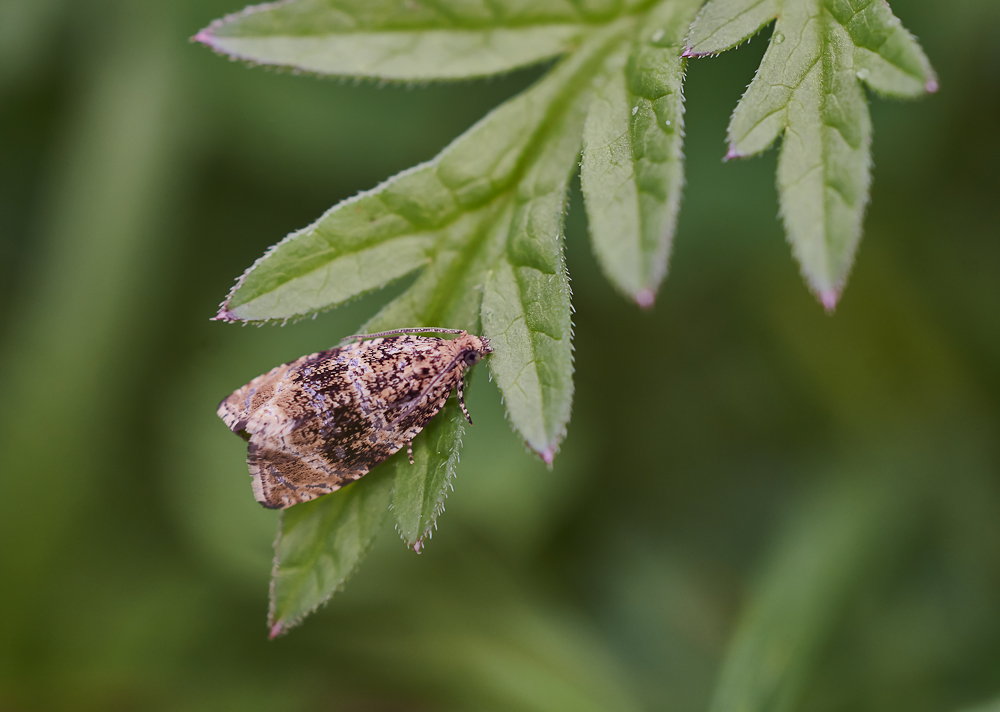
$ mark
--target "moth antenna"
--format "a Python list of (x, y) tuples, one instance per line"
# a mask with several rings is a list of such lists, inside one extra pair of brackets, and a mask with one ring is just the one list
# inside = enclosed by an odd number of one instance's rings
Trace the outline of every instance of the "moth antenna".
[(357, 334), (345, 337), (340, 341), (357, 340), (361, 340), (393, 335), (412, 333), (435, 333), (458, 334), (463, 334), (468, 333), (464, 330), (436, 328), (432, 327), (416, 327), (414, 328), (404, 328), (369, 334)]
[(457, 392), (459, 404), (462, 411), (470, 425), (470, 427), (473, 423), (464, 401), (464, 376), (459, 382), (457, 388)]
[(407, 416), (413, 412), (420, 403), (443, 378), (460, 363), (464, 354), (460, 353), (454, 357), (448, 366), (439, 373), (417, 397), (410, 402), (398, 416), (391, 421), (388, 427), (390, 429), (395, 427)]

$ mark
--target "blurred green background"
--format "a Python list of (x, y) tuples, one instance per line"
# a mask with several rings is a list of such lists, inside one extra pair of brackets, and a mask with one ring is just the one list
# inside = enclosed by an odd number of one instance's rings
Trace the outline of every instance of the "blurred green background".
[(235, 278), (271, 244), (339, 201), (433, 155), (489, 109), (538, 77), (537, 69), (485, 82), (412, 88), (360, 85), (246, 68), (187, 41), (199, 28), (240, 5), (227, 1), (0, 0), (0, 710), (679, 710), (960, 710), (1000, 696), (1000, 4), (993, 0), (895, 0), (893, 9), (920, 39), (940, 76), (940, 93), (914, 104), (873, 100), (875, 180), (860, 257), (836, 316), (828, 317), (804, 288), (776, 217), (775, 153), (723, 166), (725, 125), (766, 46), (761, 38), (734, 52), (688, 64), (687, 185), (669, 276), (653, 310), (641, 313), (612, 292), (591, 257), (577, 188), (566, 228), (576, 311), (576, 400), (568, 437), (551, 473), (529, 455), (504, 421), (499, 395), (480, 367), (468, 402), (477, 424), (467, 434), (458, 478), (435, 537), (418, 557), (388, 527), (344, 592), (288, 636), (268, 643), (265, 616), (275, 515), (254, 503), (244, 462), (245, 446), (214, 415), (221, 397), (276, 364), (333, 345), (377, 310), (385, 293), (286, 328), (243, 328), (208, 321)]

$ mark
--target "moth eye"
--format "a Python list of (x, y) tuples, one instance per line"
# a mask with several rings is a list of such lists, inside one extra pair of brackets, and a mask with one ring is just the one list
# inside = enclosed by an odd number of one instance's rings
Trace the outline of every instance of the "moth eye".
[(479, 352), (475, 351), (467, 351), (464, 355), (464, 360), (466, 364), (470, 366), (474, 365), (480, 361), (481, 356)]

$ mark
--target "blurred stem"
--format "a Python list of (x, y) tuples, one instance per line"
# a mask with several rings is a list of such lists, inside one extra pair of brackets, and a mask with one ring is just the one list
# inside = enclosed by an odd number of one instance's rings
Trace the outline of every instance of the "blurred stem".
[(924, 502), (918, 468), (903, 468), (895, 457), (888, 464), (868, 466), (827, 479), (825, 484), (798, 507), (780, 536), (745, 607), (729, 645), (709, 712), (784, 712), (794, 707), (809, 679), (817, 657), (829, 639), (846, 601), (877, 563), (890, 559), (909, 538)]
[[(144, 296), (162, 265), (155, 228), (163, 208), (163, 191), (173, 155), (168, 107), (174, 71), (168, 44), (170, 25), (163, 9), (121, 1), (102, 12), (85, 13), (88, 41), (80, 56), (97, 57), (92, 64), (81, 63), (81, 99), (75, 116), (69, 118), (62, 163), (55, 165), (48, 198), (44, 202), (34, 260), (20, 286), (0, 357), (0, 389), (4, 394), (4, 407), (0, 413), (0, 451), (4, 456), (5, 490), (0, 502), (0, 539), (13, 544), (3, 549), (4, 576), (18, 584), (0, 588), (0, 602), (13, 619), (2, 634), (17, 639), (40, 619), (58, 543), (79, 537), (68, 533), (73, 515), (89, 503), (97, 519), (114, 482), (107, 479), (124, 449), (115, 428), (122, 414), (115, 412), (112, 392), (123, 379), (122, 351), (135, 352), (136, 326), (149, 316)], [(134, 393), (133, 397), (155, 406), (153, 394)], [(17, 646), (0, 645), (5, 652), (17, 656)], [(16, 667), (0, 663), (0, 669), (16, 674)]]

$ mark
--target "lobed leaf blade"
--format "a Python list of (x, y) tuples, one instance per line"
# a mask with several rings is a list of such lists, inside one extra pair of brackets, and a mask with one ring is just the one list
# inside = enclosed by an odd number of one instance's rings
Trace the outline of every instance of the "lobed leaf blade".
[(854, 64), (857, 76), (874, 91), (885, 95), (903, 98), (912, 98), (938, 91), (937, 77), (926, 55), (914, 37), (903, 27), (886, 2), (868, 2), (862, 9), (856, 9), (844, 0), (828, 0), (825, 7), (847, 32), (854, 46)]
[(699, 4), (698, 0), (668, 0), (653, 8), (631, 46), (609, 56), (605, 69), (606, 80), (596, 88), (585, 126), (581, 178), (593, 248), (606, 277), (621, 291), (643, 307), (651, 307), (658, 288), (666, 273), (683, 183), (683, 94), (684, 61), (679, 55), (687, 29)]
[[(810, 288), (829, 311), (835, 308), (850, 270), (861, 236), (863, 215), (869, 200), (871, 124), (862, 82), (881, 92), (898, 96), (913, 96), (938, 88), (927, 58), (882, 0), (866, 0), (852, 4), (845, 0), (767, 0), (756, 5), (745, 0), (710, 0), (696, 19), (688, 41), (687, 56), (697, 56), (722, 51), (776, 17), (776, 26), (758, 73), (738, 105), (729, 125), (727, 158), (749, 157), (766, 149), (780, 136), (784, 136), (780, 152), (777, 177), (782, 216), (788, 238)], [(725, 16), (743, 18), (737, 23), (724, 23)]]

